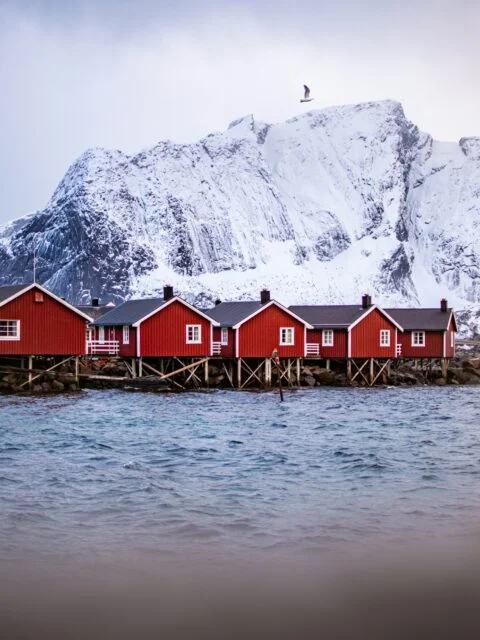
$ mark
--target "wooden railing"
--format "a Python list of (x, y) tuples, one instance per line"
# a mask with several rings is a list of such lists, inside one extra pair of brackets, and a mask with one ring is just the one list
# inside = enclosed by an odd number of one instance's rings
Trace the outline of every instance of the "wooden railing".
[(95, 340), (87, 341), (87, 353), (91, 355), (103, 354), (104, 355), (118, 355), (119, 351), (119, 341), (113, 340), (107, 340), (103, 341)]
[(222, 346), (221, 342), (212, 342), (212, 355), (221, 355), (221, 352)]
[(320, 352), (318, 343), (307, 343), (306, 346), (306, 356), (318, 356)]

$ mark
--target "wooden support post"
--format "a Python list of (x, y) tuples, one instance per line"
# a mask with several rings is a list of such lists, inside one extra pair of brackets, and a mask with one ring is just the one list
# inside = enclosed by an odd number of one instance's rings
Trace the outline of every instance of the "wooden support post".
[(301, 362), (300, 358), (297, 358), (296, 363), (296, 378), (297, 378), (296, 382), (297, 386), (300, 386), (301, 366)]
[(330, 370), (330, 359), (326, 359), (326, 369), (329, 370)]
[(237, 361), (237, 384), (238, 388), (241, 388), (242, 382), (241, 384), (242, 376), (242, 363), (241, 358), (238, 358)]
[(135, 378), (136, 376), (136, 360), (133, 356), (131, 361), (132, 373), (132, 377)]
[(28, 359), (28, 371), (29, 369), (28, 378), (28, 386), (30, 390), (32, 389), (32, 385), (33, 377), (32, 373), (33, 365), (33, 356), (29, 356)]
[(208, 388), (209, 385), (209, 363), (207, 360), (204, 365), (204, 377), (205, 383)]
[(374, 378), (374, 359), (372, 358), (370, 358), (369, 367), (369, 378), (370, 384), (373, 384)]
[(350, 382), (352, 378), (352, 363), (351, 359), (347, 359), (347, 378)]
[(266, 358), (265, 361), (265, 382), (268, 387), (271, 387), (272, 377), (271, 360)]
[(79, 379), (79, 356), (75, 356), (75, 381), (78, 385)]
[(141, 357), (139, 357), (138, 362), (138, 376), (141, 377), (143, 376), (143, 358)]
[(447, 378), (448, 370), (448, 359), (442, 357), (441, 362), (442, 376), (445, 380)]

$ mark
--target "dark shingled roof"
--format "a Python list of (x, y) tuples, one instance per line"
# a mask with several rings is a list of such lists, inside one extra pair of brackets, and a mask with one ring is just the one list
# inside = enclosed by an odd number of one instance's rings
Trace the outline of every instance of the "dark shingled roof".
[(31, 282), (30, 284), (10, 285), (4, 286), (0, 286), (0, 303), (1, 303), (18, 293), (32, 284)]
[(442, 331), (447, 330), (450, 318), (453, 310), (449, 308), (447, 312), (443, 312), (438, 308), (425, 308), (421, 309), (403, 308), (397, 308), (395, 309), (385, 309), (385, 311), (401, 325), (407, 331), (415, 330), (434, 331)]
[(258, 301), (238, 301), (236, 302), (223, 302), (210, 309), (205, 311), (207, 315), (219, 323), (221, 327), (232, 327), (260, 309), (263, 305)]
[(102, 326), (127, 325), (131, 325), (163, 306), (168, 302), (161, 298), (156, 298), (152, 299), (147, 299), (131, 300), (123, 303), (114, 308), (98, 319), (93, 323), (97, 326)]
[(358, 305), (336, 305), (328, 306), (306, 305), (290, 306), (289, 310), (315, 327), (338, 328), (347, 328), (367, 311), (367, 310)]
[(94, 320), (99, 318), (108, 312), (114, 309), (114, 305), (110, 304), (103, 305), (77, 305), (74, 307)]

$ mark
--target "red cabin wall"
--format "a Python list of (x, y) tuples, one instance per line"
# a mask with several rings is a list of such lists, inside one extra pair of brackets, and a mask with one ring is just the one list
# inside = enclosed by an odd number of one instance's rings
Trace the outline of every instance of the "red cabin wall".
[[(374, 309), (351, 330), (351, 358), (390, 358), (395, 357), (396, 351), (395, 327), (378, 309)], [(390, 330), (390, 347), (380, 347), (380, 330)]]
[[(246, 358), (252, 357), (265, 358), (271, 357), (274, 349), (278, 349), (279, 358), (298, 357), (304, 357), (305, 341), (304, 324), (298, 321), (290, 315), (275, 305), (271, 305), (239, 327), (239, 357)], [(280, 327), (294, 327), (294, 345), (290, 346), (280, 345)]]
[(47, 294), (43, 292), (43, 302), (35, 302), (35, 292), (39, 289), (33, 288), (13, 300), (0, 308), (0, 319), (9, 320), (20, 320), (20, 340), (0, 340), (0, 355), (84, 355), (86, 351), (86, 320)]
[(403, 335), (399, 332), (398, 337), (398, 341), (402, 346), (401, 355), (398, 357), (419, 358), (438, 358), (443, 357), (444, 345), (444, 331), (425, 331), (425, 346), (412, 346), (412, 331), (404, 331)]
[[(228, 345), (221, 345), (221, 356), (227, 358), (233, 358), (235, 349), (235, 334), (234, 329), (228, 328)], [(214, 342), (221, 342), (221, 328), (217, 327), (214, 327), (213, 332), (214, 339), (213, 337)]]
[(333, 346), (322, 346), (322, 330), (318, 329), (313, 330), (307, 330), (307, 342), (319, 344), (320, 353), (319, 357), (327, 359), (332, 358), (347, 358), (347, 330), (334, 330), (334, 342)]
[[(455, 357), (455, 334), (453, 318), (450, 321), (446, 337), (446, 357)], [(453, 348), (452, 345), (452, 335), (453, 337)]]
[[(140, 355), (144, 357), (167, 357), (171, 356), (186, 357), (211, 356), (211, 322), (178, 301), (174, 301), (140, 324), (140, 338), (141, 346)], [(198, 344), (186, 344), (186, 328), (187, 324), (201, 325), (201, 336), (202, 342)]]

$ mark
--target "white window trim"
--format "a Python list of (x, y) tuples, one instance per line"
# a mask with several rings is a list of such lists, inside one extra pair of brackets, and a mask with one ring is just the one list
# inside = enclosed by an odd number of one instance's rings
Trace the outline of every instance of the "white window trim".
[(15, 336), (0, 336), (0, 341), (20, 341), (21, 337), (21, 321), (19, 320), (1, 319), (1, 322), (11, 322), (16, 323), (17, 331)]
[[(383, 329), (381, 330), (380, 331), (380, 347), (390, 347), (391, 339), (391, 331), (388, 329)], [(383, 342), (382, 339), (382, 335), (386, 335), (388, 338), (388, 342)]]
[[(326, 329), (322, 330), (322, 346), (331, 347), (329, 346), (334, 346), (334, 331), (330, 329)], [(331, 333), (331, 342), (326, 340), (326, 334), (330, 335)]]
[[(426, 345), (426, 336), (425, 331), (412, 331), (411, 336), (411, 346), (413, 347), (424, 348)], [(423, 337), (423, 343), (415, 343), (414, 340), (414, 335), (417, 334), (421, 334)]]
[(123, 340), (123, 344), (126, 345), (130, 344), (130, 329), (129, 325), (123, 325), (122, 336)]
[(220, 331), (221, 331), (221, 339), (220, 341), (221, 345), (228, 345), (228, 337), (229, 339), (228, 332), (228, 327), (222, 327)]
[(99, 326), (98, 339), (99, 343), (103, 344), (104, 342), (105, 344), (105, 327), (103, 326)]
[[(295, 342), (295, 328), (293, 327), (281, 327), (280, 330), (280, 335), (279, 344), (282, 346), (294, 346)], [(291, 336), (292, 340), (287, 342), (288, 341), (283, 341), (282, 336), (282, 332), (284, 332), (285, 330), (285, 338), (286, 338), (288, 334), (287, 332), (291, 332)]]
[(454, 348), (454, 333), (452, 330), (450, 333), (451, 337), (450, 346), (452, 348)]
[[(189, 344), (201, 344), (202, 342), (202, 337), (201, 333), (202, 325), (200, 324), (188, 324), (190, 325), (186, 325), (186, 343)], [(195, 332), (194, 329), (198, 327), (198, 339), (189, 339), (189, 330), (191, 327), (193, 336)]]

